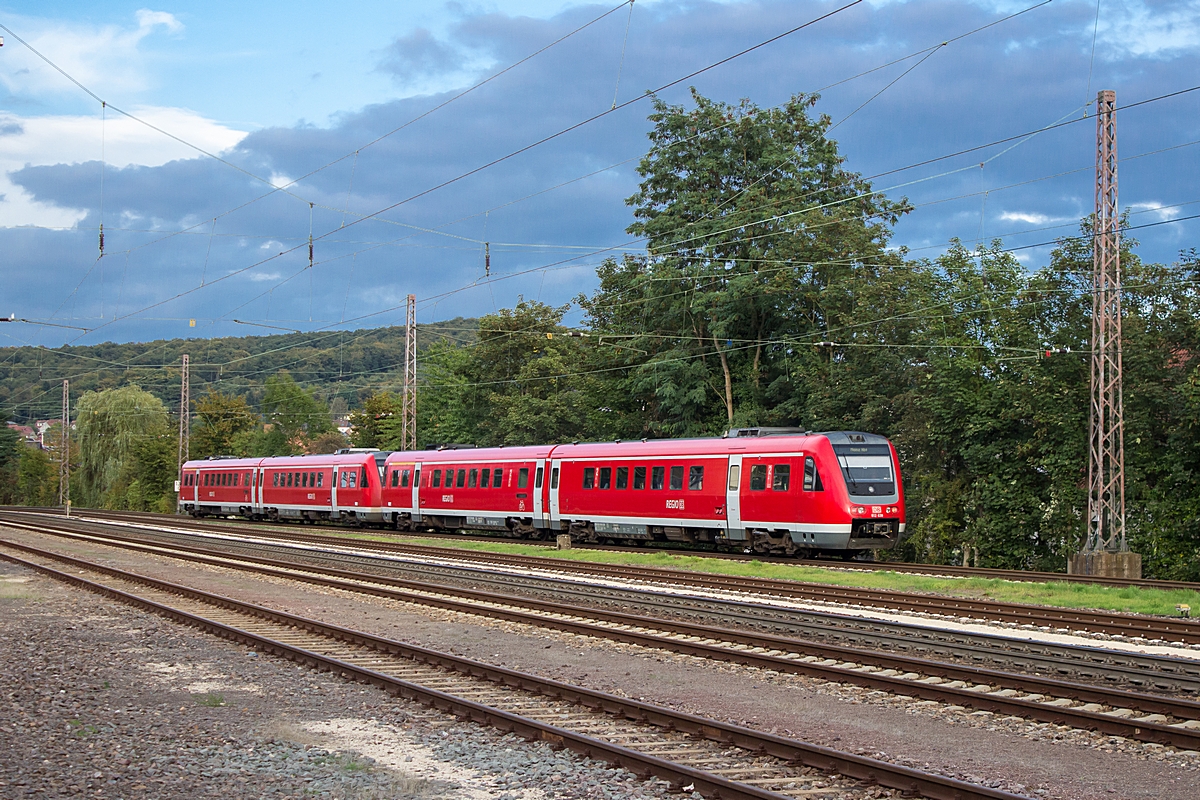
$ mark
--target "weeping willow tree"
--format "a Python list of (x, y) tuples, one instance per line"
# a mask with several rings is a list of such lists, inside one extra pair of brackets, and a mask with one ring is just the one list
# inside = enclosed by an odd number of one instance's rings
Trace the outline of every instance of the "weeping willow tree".
[[(138, 466), (149, 452), (168, 451), (174, 446), (170, 417), (162, 401), (137, 386), (85, 393), (77, 405), (75, 437), (79, 444), (79, 465), (76, 474), (72, 476), (72, 493), (74, 504), (88, 507), (123, 506), (129, 485), (138, 480)], [(173, 478), (174, 463), (170, 463), (168, 476)]]

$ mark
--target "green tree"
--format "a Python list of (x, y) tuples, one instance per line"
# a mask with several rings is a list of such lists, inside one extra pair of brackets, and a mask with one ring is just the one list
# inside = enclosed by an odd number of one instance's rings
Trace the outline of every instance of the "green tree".
[(256, 428), (261, 428), (261, 419), (250, 408), (244, 397), (224, 394), (213, 390), (196, 401), (189, 451), (191, 458), (204, 458), (214, 455), (247, 455), (249, 438)]
[(365, 400), (361, 408), (351, 413), (349, 418), (351, 429), (350, 441), (353, 446), (366, 448), (379, 447), (391, 425), (392, 420), (399, 420), (402, 410), (401, 400), (391, 392), (383, 391), (373, 394)]
[(23, 505), (41, 507), (57, 505), (58, 477), (55, 465), (46, 451), (36, 447), (26, 447), (20, 457), (17, 472), (16, 488), (17, 502)]
[[(481, 318), (476, 345), (464, 348), (433, 348), (425, 361), (426, 367), (419, 411), (419, 431), (424, 442), (493, 445), (522, 445), (591, 438), (605, 438), (631, 426), (618, 399), (596, 374), (597, 365), (606, 357), (596, 339), (575, 335), (561, 324), (567, 307), (552, 307), (537, 302), (522, 302), (515, 307)], [(400, 442), (397, 427), (393, 423), (387, 445), (396, 447)]]
[(853, 287), (900, 262), (900, 255), (886, 251), (891, 226), (906, 207), (875, 194), (863, 178), (845, 169), (835, 143), (826, 137), (830, 119), (807, 114), (817, 96), (798, 94), (780, 108), (763, 110), (745, 100), (736, 107), (706, 99), (693, 90), (693, 109), (656, 102), (650, 151), (638, 167), (643, 179), (638, 192), (627, 200), (637, 221), (627, 230), (646, 239), (648, 256), (604, 263), (598, 293), (580, 300), (594, 331), (622, 338), (627, 347), (629, 370), (623, 392), (652, 415), (652, 431), (675, 436), (711, 433), (734, 424), (779, 422), (770, 410), (772, 384), (786, 371), (787, 338), (815, 336), (848, 309)]
[[(12, 504), (18, 501), (17, 482), (17, 475), (24, 445), (19, 434), (5, 425), (0, 430), (0, 504)], [(0, 416), (4, 416), (2, 411)]]
[(321, 435), (334, 429), (328, 407), (315, 397), (315, 393), (299, 386), (287, 371), (282, 371), (266, 380), (262, 404), (263, 414), (272, 429), (252, 443), (252, 450), (257, 449), (254, 455), (296, 455), (308, 452), (312, 441)]
[[(79, 447), (79, 466), (72, 477), (72, 504), (90, 507), (101, 507), (108, 504), (110, 491), (117, 487), (136, 448), (148, 440), (167, 438), (172, 427), (164, 403), (135, 385), (102, 391), (85, 393), (77, 404), (75, 437)], [(169, 473), (173, 482), (175, 469), (172, 463)]]

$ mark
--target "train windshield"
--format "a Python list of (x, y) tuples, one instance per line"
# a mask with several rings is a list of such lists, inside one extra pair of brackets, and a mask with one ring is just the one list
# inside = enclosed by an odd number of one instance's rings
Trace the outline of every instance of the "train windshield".
[(891, 459), (887, 456), (838, 455), (838, 460), (851, 496), (887, 496), (896, 494), (895, 479)]

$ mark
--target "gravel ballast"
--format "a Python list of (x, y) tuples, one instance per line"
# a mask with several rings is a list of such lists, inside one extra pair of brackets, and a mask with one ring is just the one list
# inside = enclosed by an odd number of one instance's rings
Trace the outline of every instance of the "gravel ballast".
[(677, 798), (659, 781), (642, 781), (627, 771), (449, 717), (379, 691), (269, 657), (0, 561), (0, 798), (225, 798), (302, 797), (377, 800), (432, 798), (535, 800), (542, 798)]
[[(263, 579), (229, 570), (185, 564), (172, 559), (0, 529), (2, 535), (166, 579), (433, 648), (765, 730), (1038, 797), (1103, 798), (1192, 798), (1198, 777), (1196, 755), (1055, 726), (941, 706), (815, 680), (711, 662), (545, 630), (322, 589), (280, 579)], [(247, 691), (246, 703), (274, 704), (242, 715), (259, 714), (245, 736), (257, 736), (277, 718), (311, 713), (308, 723), (361, 716), (395, 726), (381, 709), (399, 704), (374, 690), (340, 689), (351, 702), (317, 702), (298, 688), (279, 697), (261, 679), (234, 678), (263, 689), (257, 694)], [(285, 664), (280, 668), (297, 687), (338, 682)], [(169, 638), (189, 637), (238, 653), (232, 646), (156, 620), (160, 631), (175, 631)], [(223, 713), (242, 701), (225, 689), (226, 707), (208, 708), (193, 702), (187, 713)], [(274, 662), (270, 659), (248, 659), (243, 652), (239, 659), (224, 655), (229, 669)], [(80, 597), (93, 610), (101, 602), (87, 594), (60, 588)], [(143, 665), (168, 661), (158, 650), (142, 659)], [(363, 712), (360, 692), (369, 692), (375, 707)], [(485, 783), (505, 770), (479, 769)], [(529, 785), (558, 791), (540, 776)], [(194, 691), (214, 691), (194, 675)], [(639, 785), (638, 792), (662, 792), (662, 787)], [(417, 724), (411, 711), (403, 724)], [(414, 772), (408, 778), (436, 780)], [(65, 628), (55, 636), (76, 635)], [(380, 756), (360, 747), (354, 751)]]

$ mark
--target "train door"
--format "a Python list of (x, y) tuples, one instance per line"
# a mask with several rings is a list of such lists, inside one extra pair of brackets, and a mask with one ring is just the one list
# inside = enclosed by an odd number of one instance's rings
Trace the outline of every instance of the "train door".
[(544, 463), (537, 463), (535, 472), (534, 483), (534, 489), (532, 493), (533, 501), (533, 511), (532, 522), (535, 527), (544, 527), (548, 524), (543, 513), (543, 493), (544, 489), (543, 485), (545, 478), (545, 468)]
[(740, 490), (743, 455), (738, 454), (729, 456), (726, 486), (726, 514), (727, 536), (730, 540), (742, 541), (746, 538), (741, 515)]
[(263, 513), (265, 505), (265, 468), (261, 467), (257, 469), (257, 481), (255, 507), (254, 511), (259, 514)]
[(550, 472), (548, 497), (549, 501), (549, 525), (552, 530), (560, 530), (560, 523), (559, 485), (561, 469), (561, 459), (552, 459)]
[(339, 475), (340, 467), (336, 465), (332, 469), (331, 492), (331, 519), (336, 520), (340, 518), (338, 491)]
[(418, 463), (414, 465), (411, 492), (411, 519), (416, 522), (421, 520), (420, 505), (421, 469), (421, 464)]

